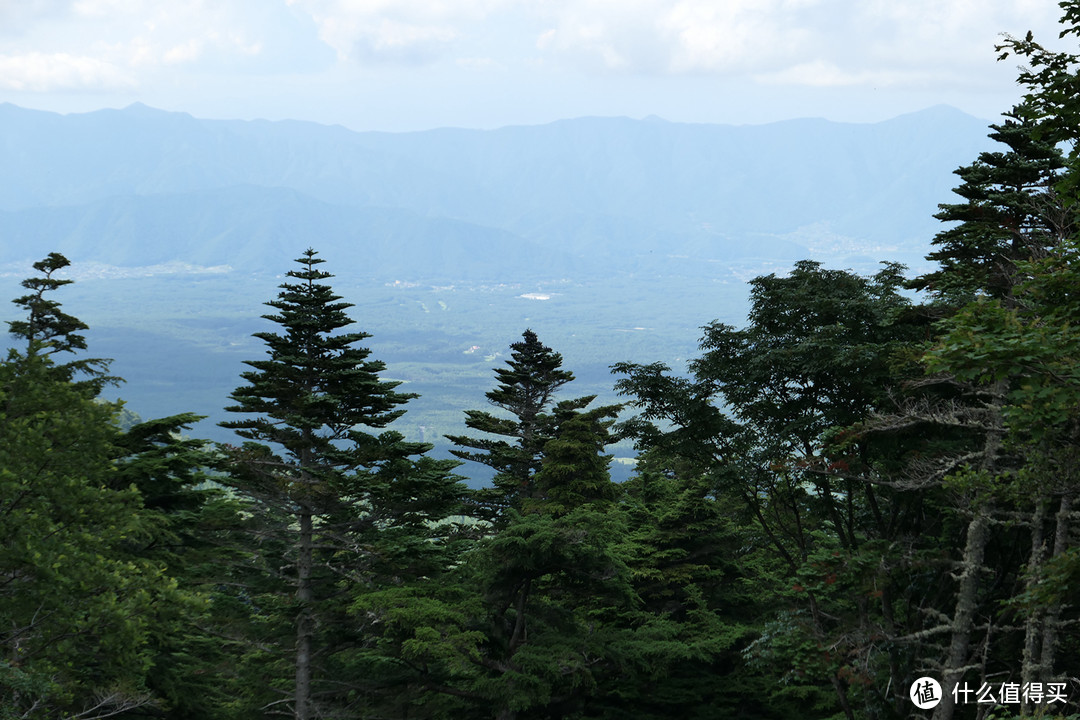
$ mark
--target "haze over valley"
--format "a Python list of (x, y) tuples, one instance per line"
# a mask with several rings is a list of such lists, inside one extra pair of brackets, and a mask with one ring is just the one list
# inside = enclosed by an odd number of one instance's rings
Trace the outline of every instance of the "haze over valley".
[(748, 279), (771, 272), (784, 273), (799, 258), (872, 274), (885, 259), (919, 268), (940, 223), (931, 216), (958, 182), (952, 171), (990, 146), (986, 122), (943, 105), (870, 125), (811, 119), (742, 126), (674, 123), (660, 119), (584, 118), (494, 130), (446, 129), (404, 133), (356, 132), (315, 123), (205, 120), (136, 104), (124, 109), (64, 115), (0, 105), (0, 267), (5, 295), (15, 298), (32, 262), (55, 250), (69, 257), (76, 284), (62, 292), (65, 308), (90, 324), (91, 355), (117, 358), (112, 370), (128, 382), (117, 392), (144, 418), (189, 410), (209, 416), (195, 434), (222, 440), (230, 436), (215, 426), (244, 365), (265, 351), (250, 334), (267, 327), (259, 318), (293, 260), (308, 246), (317, 249), (368, 340), (374, 356), (389, 363), (388, 374), (421, 395), (400, 423), (408, 436), (445, 446), (442, 435), (462, 431), (463, 410), (483, 406), (494, 368), (527, 327), (560, 353), (579, 379), (565, 391), (614, 399), (608, 365), (615, 360), (668, 363), (678, 371), (694, 352), (702, 325), (716, 318), (737, 326), (745, 321)]

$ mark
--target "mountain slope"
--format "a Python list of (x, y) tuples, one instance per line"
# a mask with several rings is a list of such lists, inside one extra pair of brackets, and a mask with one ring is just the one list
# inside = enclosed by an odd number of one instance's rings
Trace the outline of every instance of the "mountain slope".
[[(947, 108), (935, 108), (881, 123), (861, 125), (801, 120), (758, 126), (695, 125), (620, 118), (587, 118), (489, 131), (446, 129), (412, 133), (362, 133), (308, 123), (212, 121), (140, 106), (64, 116), (7, 106), (0, 106), (0, 201), (4, 231), (26, 256), (63, 246), (80, 259), (138, 265), (170, 259), (211, 264), (257, 263), (263, 258), (278, 268), (300, 248), (325, 242), (351, 250), (366, 242), (389, 274), (396, 273), (395, 250), (407, 248), (410, 260), (469, 277), (469, 263), (486, 263), (494, 273), (520, 268), (552, 274), (595, 271), (603, 267), (635, 271), (665, 266), (671, 255), (718, 261), (815, 253), (822, 237), (835, 236), (873, 248), (893, 247), (917, 258), (937, 228), (931, 215), (956, 183), (950, 172), (990, 145), (983, 122)], [(14, 260), (10, 241), (2, 257)]]

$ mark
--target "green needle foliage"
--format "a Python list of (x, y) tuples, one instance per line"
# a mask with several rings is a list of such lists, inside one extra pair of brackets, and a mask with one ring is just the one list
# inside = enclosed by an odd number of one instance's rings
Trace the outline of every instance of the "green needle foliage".
[[(59, 366), (55, 354), (85, 349), (84, 324), (62, 310), (50, 293), (71, 282), (52, 277), (69, 262), (55, 252), (34, 267), (46, 275), (22, 282), (35, 292), (14, 301), (27, 312), (28, 319), (10, 322), (11, 332), (26, 342), (26, 354), (12, 349), (0, 367), (0, 594), (0, 643), (7, 651), (0, 663), (0, 718), (108, 717), (150, 712), (165, 716), (184, 705), (183, 694), (193, 686), (176, 678), (182, 646), (198, 642), (196, 628), (205, 608), (202, 597), (176, 582), (189, 566), (183, 547), (196, 535), (191, 519), (208, 497), (196, 489), (206, 456), (197, 445), (174, 438), (172, 434), (195, 417), (186, 415), (143, 425), (129, 434), (119, 428), (120, 403), (101, 402), (96, 395), (109, 378), (103, 374), (107, 361), (78, 359)], [(187, 711), (207, 709), (188, 700)]]
[[(21, 286), (33, 292), (11, 301), (25, 311), (27, 319), (8, 321), (9, 333), (26, 341), (26, 357), (41, 354), (54, 356), (60, 353), (76, 353), (87, 348), (85, 337), (79, 333), (89, 328), (82, 321), (62, 310), (60, 303), (52, 298), (50, 293), (74, 282), (69, 279), (55, 278), (54, 274), (70, 265), (69, 259), (58, 253), (51, 253), (44, 259), (33, 264), (33, 268), (44, 275), (23, 280)], [(104, 387), (120, 380), (107, 374), (109, 360), (80, 358), (61, 363), (53, 356), (52, 372), (63, 380), (80, 383), (93, 395), (100, 393)]]
[(912, 280), (912, 287), (929, 290), (939, 299), (961, 306), (980, 293), (999, 298), (1009, 296), (1017, 278), (1016, 262), (1043, 256), (1075, 231), (1075, 210), (1069, 208), (1055, 188), (1065, 163), (1062, 151), (1053, 141), (1041, 136), (1038, 123), (1030, 119), (1030, 109), (1022, 104), (1009, 113), (1003, 123), (991, 126), (990, 137), (1006, 147), (1002, 150), (981, 153), (975, 163), (954, 171), (964, 182), (954, 190), (965, 202), (942, 204), (936, 218), (953, 225), (938, 234), (932, 242), (938, 248), (926, 258), (940, 263), (940, 269)]
[(0, 642), (6, 651), (0, 665), (0, 717), (44, 717), (87, 710), (99, 695), (111, 709), (154, 704), (143, 683), (150, 661), (147, 644), (152, 607), (169, 584), (157, 568), (130, 554), (129, 543), (141, 543), (153, 533), (152, 521), (141, 514), (137, 490), (113, 490), (113, 407), (95, 402), (78, 388), (56, 380), (55, 367), (46, 356), (10, 357), (0, 367), (0, 554)]
[[(622, 406), (590, 407), (594, 398), (557, 399), (573, 376), (556, 353), (526, 329), (486, 397), (492, 407), (465, 415), (472, 436), (452, 436), (455, 456), (493, 470), (493, 486), (467, 497), (446, 462), (391, 429), (412, 396), (385, 379), (313, 250), (304, 253), (271, 303), (265, 358), (249, 361), (226, 424), (248, 443), (215, 451), (181, 433), (197, 418), (185, 413), (119, 428), (120, 405), (99, 400), (107, 362), (79, 359), (85, 326), (52, 299), (68, 260), (55, 253), (36, 265), (11, 328), (18, 345), (0, 364), (0, 720), (180, 718), (388, 718), (476, 720), (778, 718), (867, 720), (1080, 717), (1070, 659), (1080, 647), (1077, 499), (1080, 495), (1080, 252), (1075, 217), (1080, 195), (1080, 55), (1047, 50), (1030, 36), (1004, 39), (1000, 51), (1024, 59), (1025, 98), (992, 130), (1003, 147), (960, 169), (959, 201), (942, 205), (931, 259), (941, 267), (909, 283), (931, 297), (922, 307), (903, 294), (902, 268), (891, 263), (869, 278), (806, 261), (750, 282), (751, 312), (744, 328), (710, 322), (684, 377), (659, 364), (616, 363), (616, 389), (639, 414), (614, 425)], [(1065, 702), (953, 703), (951, 689), (959, 684), (1065, 687)], [(618, 437), (634, 439), (640, 456), (630, 481), (612, 483), (607, 446)], [(941, 680), (945, 698), (930, 714), (917, 714), (907, 691), (922, 674)], [(1063, 0), (1063, 39), (1080, 38), (1080, 0)]]
[(533, 330), (525, 330), (522, 340), (511, 345), (511, 356), (504, 367), (496, 368), (497, 387), (485, 395), (491, 404), (507, 412), (513, 418), (499, 417), (489, 412), (477, 410), (466, 411), (466, 424), (470, 429), (485, 433), (487, 437), (447, 436), (459, 449), (450, 450), (456, 457), (486, 465), (495, 470), (492, 490), (480, 494), (479, 499), (494, 517), (500, 510), (510, 507), (520, 510), (523, 502), (535, 493), (534, 478), (540, 469), (544, 445), (552, 437), (549, 418), (546, 414), (558, 390), (574, 378), (573, 373), (562, 369), (562, 356), (540, 342)]
[(406, 442), (399, 432), (385, 430), (376, 436), (368, 431), (384, 428), (405, 411), (401, 406), (415, 395), (396, 392), (397, 383), (379, 379), (384, 363), (369, 359), (370, 351), (358, 345), (370, 335), (360, 332), (342, 332), (353, 323), (345, 312), (349, 307), (324, 281), (333, 276), (317, 268), (322, 262), (310, 248), (300, 259), (275, 300), (266, 303), (278, 312), (263, 317), (279, 326), (281, 331), (255, 334), (267, 344), (268, 358), (248, 362), (247, 383), (231, 395), (236, 404), (227, 409), (248, 416), (222, 425), (253, 441), (232, 452), (233, 473), (229, 484), (250, 501), (253, 530), (274, 540), (256, 553), (268, 576), (250, 590), (264, 597), (255, 603), (272, 609), (254, 622), (268, 622), (282, 633), (276, 642), (291, 655), (294, 679), (288, 698), (267, 698), (265, 708), (288, 709), (298, 720), (323, 716), (356, 700), (349, 680), (340, 674), (355, 649), (373, 641), (358, 626), (347, 627), (344, 612), (351, 596), (388, 578), (426, 572), (441, 546), (423, 541), (433, 534), (434, 523), (452, 513), (459, 490), (449, 471), (455, 463), (411, 458), (428, 450), (425, 444)]
[(27, 312), (27, 319), (9, 321), (9, 332), (24, 339), (28, 342), (27, 354), (42, 352), (49, 354), (59, 352), (73, 352), (86, 349), (85, 336), (76, 333), (89, 329), (86, 324), (61, 309), (60, 303), (47, 294), (72, 283), (71, 279), (58, 279), (53, 274), (69, 266), (69, 260), (59, 253), (51, 253), (46, 258), (33, 264), (34, 269), (43, 273), (43, 277), (29, 278), (22, 281), (22, 286), (33, 292), (12, 301)]

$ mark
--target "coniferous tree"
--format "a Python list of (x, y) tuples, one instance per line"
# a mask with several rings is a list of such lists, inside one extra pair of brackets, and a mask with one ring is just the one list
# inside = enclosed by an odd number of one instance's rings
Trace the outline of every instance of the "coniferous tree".
[[(25, 311), (27, 319), (9, 321), (9, 333), (26, 341), (26, 357), (42, 354), (52, 356), (62, 352), (74, 354), (87, 348), (85, 337), (80, 333), (89, 328), (86, 324), (63, 310), (60, 303), (52, 298), (50, 293), (73, 282), (69, 279), (58, 278), (53, 275), (70, 265), (70, 260), (58, 253), (50, 253), (46, 258), (33, 264), (34, 269), (40, 272), (43, 276), (24, 279), (21, 286), (33, 292), (11, 301)], [(80, 358), (61, 363), (54, 356), (51, 371), (70, 382), (77, 376), (84, 376), (77, 382), (93, 394), (99, 393), (105, 386), (119, 379), (107, 375), (108, 360)]]
[(42, 272), (44, 276), (23, 280), (21, 285), (33, 293), (12, 300), (15, 304), (22, 307), (27, 313), (27, 319), (8, 322), (10, 333), (28, 340), (27, 354), (42, 352), (49, 354), (63, 351), (72, 352), (86, 349), (85, 336), (76, 333), (89, 329), (86, 324), (62, 310), (59, 302), (46, 295), (74, 281), (52, 277), (55, 273), (70, 265), (70, 260), (58, 253), (50, 253), (46, 258), (33, 264), (34, 269)]
[(990, 137), (1005, 146), (1004, 150), (982, 152), (974, 163), (954, 171), (964, 182), (954, 190), (965, 202), (942, 204), (935, 217), (944, 222), (956, 224), (940, 232), (932, 242), (938, 249), (928, 255), (927, 259), (939, 262), (942, 269), (922, 276), (910, 283), (915, 288), (929, 290), (942, 300), (963, 304), (979, 293), (995, 297), (1007, 297), (1017, 280), (1015, 262), (1041, 257), (1075, 230), (1074, 212), (1055, 189), (1065, 163), (1062, 152), (1054, 141), (1040, 135), (1038, 123), (1030, 118), (1030, 109), (1021, 104), (1008, 113), (1005, 122), (991, 126)]
[(162, 604), (147, 645), (153, 660), (146, 677), (147, 688), (163, 701), (158, 710), (160, 717), (175, 720), (198, 717), (208, 720), (229, 717), (228, 704), (239, 689), (229, 682), (235, 659), (233, 644), (222, 642), (227, 614), (223, 611), (217, 586), (230, 578), (223, 568), (236, 559), (239, 550), (230, 543), (230, 532), (242, 520), (240, 504), (225, 495), (213, 480), (220, 478), (220, 457), (209, 442), (186, 436), (189, 426), (202, 417), (188, 413), (136, 423), (117, 433), (114, 443), (115, 470), (110, 485), (117, 490), (137, 489), (143, 514), (151, 528), (139, 541), (129, 540), (130, 554), (163, 569), (176, 587), (171, 605)]
[[(909, 304), (898, 292), (903, 278), (894, 264), (870, 278), (822, 269), (816, 262), (799, 262), (788, 277), (767, 276), (752, 280), (750, 325), (740, 330), (716, 322), (705, 327), (701, 358), (690, 362), (691, 378), (670, 377), (662, 365), (617, 364), (614, 369), (625, 376), (615, 387), (643, 410), (642, 417), (623, 426), (650, 459), (643, 470), (664, 473), (692, 487), (698, 477), (707, 478), (717, 501), (729, 508), (742, 506), (746, 519), (744, 530), (770, 550), (771, 557), (756, 561), (776, 574), (758, 581), (785, 589), (774, 597), (772, 622), (753, 650), (766, 667), (782, 667), (787, 660), (800, 663), (797, 674), (784, 675), (778, 697), (784, 692), (840, 711), (849, 718), (856, 716), (856, 694), (879, 646), (856, 630), (880, 622), (872, 604), (853, 598), (849, 588), (863, 584), (869, 544), (888, 542), (904, 529), (907, 499), (861, 474), (878, 464), (874, 449), (860, 440), (837, 452), (835, 440), (841, 431), (891, 403), (889, 392), (896, 369), (891, 353), (921, 334), (916, 320), (907, 311)], [(812, 652), (825, 637), (833, 637), (829, 653)]]
[[(116, 423), (121, 404), (101, 401), (96, 395), (110, 379), (103, 373), (108, 361), (77, 359), (61, 365), (55, 362), (56, 353), (85, 350), (84, 323), (63, 311), (49, 293), (71, 282), (54, 278), (53, 273), (69, 264), (65, 257), (55, 253), (34, 266), (46, 276), (22, 282), (35, 293), (13, 301), (27, 312), (27, 319), (10, 322), (11, 333), (27, 342), (25, 353), (12, 349), (0, 367), (0, 548), (0, 644), (6, 649), (0, 665), (0, 718), (62, 717), (102, 718), (149, 710), (161, 715), (177, 705), (178, 695), (157, 682), (162, 648), (177, 644), (202, 610), (199, 597), (170, 578), (178, 565), (161, 561), (171, 553), (163, 546), (182, 523), (167, 520), (165, 507), (150, 509), (147, 447), (140, 435), (126, 435)], [(170, 458), (171, 473), (187, 474), (203, 460)], [(188, 487), (188, 510), (202, 502), (192, 487)], [(159, 474), (159, 489), (167, 494), (165, 472)]]
[(459, 449), (450, 450), (456, 457), (486, 465), (495, 471), (492, 491), (480, 494), (481, 503), (493, 505), (496, 510), (507, 507), (520, 508), (523, 501), (534, 493), (534, 477), (540, 469), (544, 444), (553, 436), (549, 420), (545, 415), (557, 390), (574, 379), (573, 373), (562, 369), (562, 355), (542, 344), (533, 330), (525, 330), (522, 340), (511, 345), (511, 356), (506, 365), (495, 370), (499, 385), (485, 395), (491, 404), (508, 412), (513, 418), (499, 417), (489, 412), (477, 410), (466, 411), (466, 425), (471, 429), (510, 440), (461, 436), (447, 436)]
[[(572, 378), (571, 372), (560, 369), (562, 359), (527, 330), (521, 343), (515, 343), (509, 368), (499, 368), (500, 386), (487, 397), (516, 417), (504, 420), (483, 412), (470, 412), (470, 427), (491, 432), (493, 427), (515, 442), (452, 438), (461, 446), (483, 451), (456, 453), (499, 469), (502, 485), (491, 492), (499, 509), (496, 523), (477, 527), (487, 534), (466, 550), (435, 591), (423, 597), (389, 591), (369, 595), (356, 609), (381, 618), (390, 629), (403, 665), (414, 669), (407, 686), (416, 697), (416, 713), (446, 707), (447, 717), (487, 717), (510, 718), (581, 717), (627, 668), (620, 658), (634, 632), (618, 618), (635, 606), (628, 576), (626, 515), (618, 504), (622, 489), (611, 481), (605, 447), (613, 441), (609, 431), (619, 406), (588, 408), (594, 397), (564, 400), (551, 407), (554, 391)], [(628, 651), (647, 665), (655, 665), (649, 650)]]
[[(248, 384), (232, 393), (236, 404), (227, 409), (250, 417), (221, 424), (254, 442), (235, 452), (233, 485), (254, 502), (255, 511), (272, 523), (286, 523), (276, 531), (289, 568), (286, 576), (294, 594), (290, 607), (295, 625), (291, 711), (298, 720), (321, 716), (330, 698), (348, 693), (328, 691), (315, 666), (332, 667), (336, 661), (333, 644), (362, 644), (365, 639), (351, 637), (344, 627), (329, 628), (325, 618), (343, 613), (348, 594), (341, 592), (340, 582), (354, 588), (369, 579), (386, 557), (379, 557), (366, 533), (376, 531), (389, 537), (394, 527), (406, 525), (416, 532), (453, 511), (454, 479), (447, 472), (453, 463), (411, 460), (429, 446), (405, 441), (399, 432), (384, 431), (375, 436), (367, 431), (384, 428), (405, 411), (400, 407), (415, 395), (396, 392), (398, 383), (379, 379), (385, 363), (369, 359), (370, 351), (357, 345), (370, 335), (360, 332), (341, 332), (353, 322), (345, 312), (349, 306), (323, 281), (333, 276), (317, 268), (323, 261), (309, 248), (275, 300), (266, 303), (278, 312), (263, 317), (280, 326), (281, 333), (256, 333), (268, 345), (268, 359), (247, 362), (253, 369), (242, 374)], [(414, 542), (411, 549), (423, 557), (431, 551)], [(443, 504), (431, 503), (434, 494)]]
[(607, 472), (611, 459), (603, 450), (612, 440), (609, 430), (618, 406), (583, 409), (593, 398), (559, 402), (551, 414), (551, 436), (544, 445), (538, 471), (532, 478), (533, 489), (517, 508), (508, 508), (493, 533), (466, 556), (469, 564), (461, 569), (463, 582), (480, 590), (479, 601), (471, 605), (471, 627), (483, 628), (482, 640), (475, 645), (469, 676), (460, 689), (477, 701), (480, 712), (503, 720), (588, 716), (586, 709), (623, 670), (620, 658), (626, 628), (617, 623), (620, 613), (634, 607), (625, 543), (627, 517), (617, 503), (621, 491)]

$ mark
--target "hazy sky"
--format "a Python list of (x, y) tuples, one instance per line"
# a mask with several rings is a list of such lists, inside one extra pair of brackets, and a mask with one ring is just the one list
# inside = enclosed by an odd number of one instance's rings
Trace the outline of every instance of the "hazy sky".
[(530, 0), (0, 0), (0, 101), (65, 113), (140, 103), (210, 118), (293, 118), (340, 124), (359, 130), (411, 130), (442, 126), (493, 127), (589, 115), (659, 116), (675, 121), (752, 123), (807, 116), (871, 122), (944, 102), (990, 120), (1018, 99), (1015, 60), (997, 63), (993, 46), (1002, 32), (1021, 35), (1030, 29), (1047, 45), (1066, 48), (1057, 39), (1059, 10), (1054, 0)]

